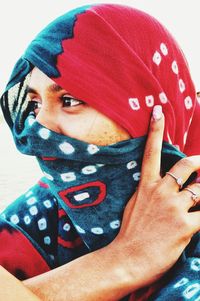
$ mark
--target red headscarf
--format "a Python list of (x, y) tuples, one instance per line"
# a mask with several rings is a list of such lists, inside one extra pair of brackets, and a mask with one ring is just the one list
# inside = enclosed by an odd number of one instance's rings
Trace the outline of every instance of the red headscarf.
[(188, 154), (199, 154), (200, 148), (198, 122), (200, 115), (199, 103), (197, 102), (196, 93), (190, 75), (187, 63), (183, 54), (173, 37), (157, 20), (145, 13), (129, 7), (114, 4), (106, 5), (93, 5), (84, 13), (77, 16), (72, 39), (67, 39), (62, 41), (63, 52), (57, 58), (57, 67), (62, 76), (53, 79), (61, 86), (68, 90), (72, 95), (84, 100), (120, 124), (134, 137), (139, 137), (147, 134), (149, 121), (153, 105), (161, 103), (166, 119), (166, 124), (164, 140), (178, 146), (180, 150)]

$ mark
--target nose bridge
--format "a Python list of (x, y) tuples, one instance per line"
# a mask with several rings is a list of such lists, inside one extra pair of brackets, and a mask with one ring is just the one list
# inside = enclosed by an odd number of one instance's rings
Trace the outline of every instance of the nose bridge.
[(38, 114), (37, 113), (36, 119), (38, 122), (47, 128), (56, 132), (60, 133), (59, 125), (57, 121), (58, 119), (58, 118), (55, 106), (50, 102), (45, 100), (43, 100), (41, 104), (41, 107)]

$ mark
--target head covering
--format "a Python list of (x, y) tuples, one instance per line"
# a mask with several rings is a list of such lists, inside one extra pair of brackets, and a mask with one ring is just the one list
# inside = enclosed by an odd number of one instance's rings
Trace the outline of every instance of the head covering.
[[(199, 116), (199, 105), (184, 55), (170, 33), (156, 20), (144, 12), (125, 6), (113, 4), (100, 4), (85, 6), (74, 10), (60, 17), (47, 26), (31, 43), (16, 65), (1, 101), (4, 115), (12, 130), (16, 145), (21, 152), (37, 156), (42, 169), (48, 181), (52, 192), (66, 211), (82, 237), (87, 246), (91, 249), (96, 249), (110, 242), (117, 233), (125, 204), (133, 193), (138, 183), (144, 145), (152, 109), (155, 104), (161, 104), (166, 118), (163, 153), (163, 164), (168, 165), (163, 169), (168, 169), (177, 160), (184, 156), (182, 152), (186, 154), (199, 154), (200, 144), (198, 137), (199, 132), (197, 124)], [(29, 74), (34, 66), (38, 68), (77, 99), (83, 100), (119, 124), (128, 131), (133, 138), (110, 146), (100, 147), (82, 142), (53, 132), (38, 123), (26, 100), (26, 86), (29, 80)]]
[[(31, 69), (33, 65), (37, 67), (74, 96), (87, 102), (100, 111), (123, 126), (134, 138), (146, 135), (151, 112), (154, 104), (162, 104), (166, 119), (166, 127), (164, 140), (179, 146), (180, 150), (189, 153), (198, 153), (197, 138), (195, 123), (197, 117), (192, 118), (197, 105), (195, 91), (183, 53), (171, 35), (157, 20), (145, 13), (130, 7), (113, 4), (101, 4), (97, 5), (86, 6), (73, 10), (57, 19), (45, 28), (32, 42), (16, 65), (7, 87), (7, 90), (16, 83), (21, 81)], [(7, 119), (14, 114), (13, 110), (6, 113)], [(193, 138), (187, 137), (190, 130)], [(6, 103), (3, 102), (3, 109), (6, 110)]]

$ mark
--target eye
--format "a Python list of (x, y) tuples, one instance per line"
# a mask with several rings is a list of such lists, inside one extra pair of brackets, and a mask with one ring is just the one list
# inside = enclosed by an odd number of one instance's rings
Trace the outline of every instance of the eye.
[(30, 100), (29, 103), (30, 110), (34, 112), (36, 114), (38, 114), (39, 110), (41, 109), (42, 105), (39, 101), (32, 99), (34, 100)]
[(61, 98), (63, 102), (63, 107), (74, 107), (80, 105), (85, 104), (84, 102), (69, 96), (65, 95), (61, 97)]

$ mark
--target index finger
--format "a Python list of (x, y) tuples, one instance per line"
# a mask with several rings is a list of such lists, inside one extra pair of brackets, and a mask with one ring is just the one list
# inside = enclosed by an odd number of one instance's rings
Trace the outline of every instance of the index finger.
[(156, 181), (160, 179), (161, 159), (161, 153), (163, 137), (164, 129), (164, 116), (162, 112), (162, 106), (158, 105), (157, 105), (153, 108), (152, 117), (150, 123), (149, 131), (147, 140), (144, 153), (141, 172), (141, 180), (140, 182), (143, 186), (143, 184)]

